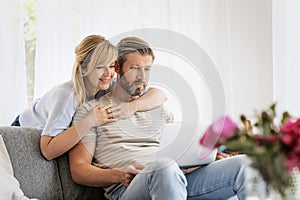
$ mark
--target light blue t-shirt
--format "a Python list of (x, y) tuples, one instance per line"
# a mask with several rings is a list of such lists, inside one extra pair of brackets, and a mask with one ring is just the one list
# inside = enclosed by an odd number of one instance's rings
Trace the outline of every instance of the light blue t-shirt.
[[(42, 135), (55, 136), (67, 129), (70, 125), (73, 117), (77, 108), (77, 104), (76, 97), (72, 81), (69, 81), (64, 83), (53, 88), (40, 98), (34, 101), (32, 106), (21, 113), (19, 119), (21, 126), (26, 127), (31, 127), (41, 129), (43, 128)], [(115, 79), (111, 84), (110, 88), (106, 91), (101, 91), (101, 95), (105, 94), (111, 90), (112, 86), (115, 82)]]

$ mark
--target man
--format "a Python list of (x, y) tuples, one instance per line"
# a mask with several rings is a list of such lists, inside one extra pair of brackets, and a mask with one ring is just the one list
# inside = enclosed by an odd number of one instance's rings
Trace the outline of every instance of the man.
[[(160, 131), (166, 122), (170, 121), (172, 117), (161, 106), (154, 109), (143, 112), (137, 112), (130, 118), (106, 124), (102, 126), (91, 129), (89, 133), (83, 138), (79, 144), (70, 151), (70, 165), (72, 177), (74, 181), (80, 184), (97, 187), (104, 186), (106, 193), (106, 197), (113, 200), (118, 199), (130, 200), (151, 199), (226, 199), (232, 196), (237, 195), (239, 199), (245, 199), (245, 192), (242, 160), (238, 157), (227, 159), (213, 163), (205, 167), (198, 168), (188, 173), (184, 174), (173, 160), (166, 158), (167, 159), (156, 160), (156, 155), (159, 145)], [(85, 116), (94, 106), (99, 104), (104, 105), (111, 103), (116, 104), (128, 102), (132, 99), (142, 95), (148, 82), (152, 63), (154, 59), (154, 55), (152, 50), (146, 42), (138, 38), (132, 37), (128, 37), (120, 41), (118, 45), (118, 59), (115, 65), (115, 69), (118, 75), (116, 84), (112, 92), (104, 96), (99, 99), (88, 102), (82, 109), (77, 112), (74, 118), (75, 123)], [(107, 114), (110, 115), (109, 109)]]

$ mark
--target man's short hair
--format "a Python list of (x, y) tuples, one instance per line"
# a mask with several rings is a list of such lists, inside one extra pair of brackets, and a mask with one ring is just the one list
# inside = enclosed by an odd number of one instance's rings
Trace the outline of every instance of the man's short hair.
[(121, 68), (122, 68), (124, 61), (125, 63), (127, 59), (127, 55), (134, 52), (144, 56), (144, 55), (148, 55), (152, 56), (152, 58), (153, 62), (155, 57), (153, 51), (150, 46), (147, 42), (137, 37), (125, 37), (127, 38), (123, 38), (117, 45), (118, 52), (118, 56), (117, 60)]

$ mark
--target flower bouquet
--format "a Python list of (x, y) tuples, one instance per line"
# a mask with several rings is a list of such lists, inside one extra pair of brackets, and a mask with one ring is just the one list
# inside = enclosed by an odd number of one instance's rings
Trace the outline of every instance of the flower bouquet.
[(228, 116), (221, 117), (210, 125), (203, 136), (200, 140), (200, 144), (209, 148), (224, 146), (228, 152), (239, 152), (246, 155), (251, 158), (252, 161), (251, 166), (256, 169), (266, 183), (267, 187), (271, 187), (281, 195), (282, 199), (286, 199), (287, 197), (286, 189), (293, 186), (292, 173), (294, 169), (300, 169), (300, 119), (294, 119), (286, 112), (283, 113), (280, 123), (277, 126), (274, 122), (276, 115), (276, 104), (272, 104), (269, 109), (260, 113), (256, 113), (256, 120), (253, 125), (250, 120), (243, 115), (240, 118), (243, 125), (240, 127)]

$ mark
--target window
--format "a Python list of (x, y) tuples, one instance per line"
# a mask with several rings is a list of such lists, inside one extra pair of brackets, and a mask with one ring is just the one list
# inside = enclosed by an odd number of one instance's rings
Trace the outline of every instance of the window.
[(27, 101), (28, 105), (31, 105), (33, 98), (34, 93), (35, 71), (35, 66), (36, 44), (36, 37), (37, 17), (36, 13), (37, 3), (38, 0), (24, 0), (24, 24), (25, 46), (25, 56), (26, 72), (27, 94)]

